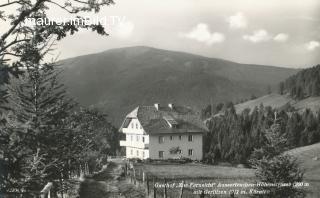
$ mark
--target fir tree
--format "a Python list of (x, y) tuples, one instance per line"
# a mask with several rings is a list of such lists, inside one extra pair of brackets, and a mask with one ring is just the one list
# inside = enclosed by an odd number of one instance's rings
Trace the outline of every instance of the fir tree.
[[(52, 64), (28, 66), (25, 72), (19, 79), (13, 78), (8, 89), (10, 111), (10, 115), (8, 119), (6, 142), (6, 147), (4, 159), (8, 159), (6, 164), (6, 168), (9, 172), (6, 176), (6, 181), (11, 181), (8, 183), (12, 183), (17, 180), (16, 185), (6, 186), (6, 190), (11, 188), (25, 191), (30, 190), (37, 190), (42, 187), (45, 181), (51, 179), (56, 179), (60, 174), (60, 168), (63, 163), (61, 150), (59, 150), (59, 146), (64, 142), (65, 133), (63, 121), (68, 115), (73, 106), (73, 102), (66, 97), (65, 91), (63, 86), (58, 80), (59, 72)], [(11, 170), (15, 174), (10, 173)]]
[(271, 128), (265, 132), (266, 141), (265, 145), (261, 149), (257, 149), (253, 152), (251, 162), (253, 166), (256, 170), (256, 176), (260, 183), (261, 182), (276, 184), (290, 184), (289, 186), (281, 187), (277, 186), (267, 187), (262, 186), (257, 188), (260, 190), (264, 190), (268, 193), (261, 195), (256, 195), (256, 197), (273, 198), (280, 198), (287, 197), (289, 198), (304, 197), (305, 193), (301, 190), (294, 187), (294, 183), (302, 181), (304, 172), (300, 168), (296, 158), (283, 152), (287, 149), (286, 144), (286, 140), (284, 136), (281, 132), (281, 127), (276, 118), (275, 121)]

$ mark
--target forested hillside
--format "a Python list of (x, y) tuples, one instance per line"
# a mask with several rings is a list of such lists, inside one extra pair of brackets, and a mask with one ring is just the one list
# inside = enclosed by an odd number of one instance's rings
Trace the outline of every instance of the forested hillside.
[(302, 114), (296, 111), (292, 111), (293, 108), (289, 106), (281, 111), (261, 105), (259, 107), (255, 107), (251, 113), (249, 109), (246, 109), (239, 114), (237, 114), (232, 102), (221, 107), (221, 105), (217, 108), (222, 108), (223, 113), (219, 114), (206, 121), (210, 131), (205, 138), (205, 157), (208, 162), (226, 161), (236, 163), (247, 163), (253, 150), (264, 145), (265, 141), (265, 130), (269, 129), (273, 123), (275, 116), (275, 112), (278, 112), (277, 117), (280, 121), (280, 131), (287, 140), (287, 148), (293, 148), (312, 144), (320, 141), (320, 111), (316, 114), (308, 109), (303, 112)]
[(308, 69), (305, 69), (290, 77), (284, 81), (280, 83), (279, 87), (279, 91), (281, 95), (286, 93), (290, 94), (293, 98), (297, 99), (301, 99), (312, 96), (320, 96), (320, 65), (318, 65)]
[(205, 151), (207, 162), (226, 161), (237, 163), (247, 163), (253, 150), (259, 148), (265, 144), (265, 138), (264, 134), (271, 126), (275, 117), (275, 111), (280, 122), (280, 126), (283, 137), (287, 139), (287, 148), (294, 148), (308, 145), (320, 142), (320, 111), (319, 107), (320, 101), (320, 84), (320, 64), (312, 68), (303, 70), (280, 83), (279, 91), (281, 95), (273, 93), (259, 98), (235, 105), (231, 103), (221, 103), (209, 105), (201, 111), (204, 119), (208, 118), (206, 121), (210, 130), (205, 139)]

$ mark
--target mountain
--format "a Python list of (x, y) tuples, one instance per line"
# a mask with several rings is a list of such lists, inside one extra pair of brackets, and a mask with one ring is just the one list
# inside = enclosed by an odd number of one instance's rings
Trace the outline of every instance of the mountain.
[(94, 106), (107, 112), (114, 122), (119, 125), (126, 113), (139, 105), (149, 105), (155, 103), (165, 104), (170, 103), (177, 103), (199, 109), (212, 102), (231, 101), (247, 98), (253, 94), (258, 96), (264, 94), (268, 86), (274, 87), (281, 81), (298, 72), (298, 70), (293, 69), (259, 65), (243, 64), (181, 52), (171, 51), (141, 46), (131, 47), (108, 50), (100, 53), (81, 56), (64, 60), (60, 63), (64, 66), (63, 79), (68, 88), (69, 92), (77, 99), (80, 104), (87, 106)]

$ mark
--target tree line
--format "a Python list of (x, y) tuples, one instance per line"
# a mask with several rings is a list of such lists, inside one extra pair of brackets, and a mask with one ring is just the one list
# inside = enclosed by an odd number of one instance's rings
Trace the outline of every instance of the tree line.
[(311, 68), (305, 69), (290, 77), (284, 81), (279, 84), (279, 92), (280, 94), (284, 94), (288, 93), (289, 94), (294, 98), (299, 100), (310, 96), (320, 96), (320, 65), (317, 65)]
[(270, 129), (273, 123), (275, 112), (279, 120), (280, 132), (286, 139), (287, 149), (312, 144), (320, 141), (320, 112), (315, 113), (308, 109), (305, 110), (302, 114), (296, 111), (289, 104), (281, 110), (272, 109), (271, 107), (264, 107), (262, 104), (252, 110), (246, 109), (241, 113), (237, 115), (233, 103), (228, 103), (223, 105), (219, 104), (214, 109), (220, 110), (220, 113), (207, 120), (207, 125), (209, 129), (209, 133), (206, 134), (204, 145), (205, 160), (209, 163), (213, 163), (221, 161), (225, 161), (235, 163), (240, 163), (247, 164), (254, 149), (260, 148), (266, 143), (266, 139), (264, 135), (265, 131)]

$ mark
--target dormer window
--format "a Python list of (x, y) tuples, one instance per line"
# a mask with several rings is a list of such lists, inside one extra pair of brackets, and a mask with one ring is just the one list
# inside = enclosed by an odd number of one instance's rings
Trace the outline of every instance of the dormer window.
[(167, 122), (171, 129), (172, 128), (177, 128), (178, 123), (176, 122), (178, 121), (174, 120), (175, 119), (170, 116), (164, 116), (164, 118)]
[(138, 127), (138, 123), (136, 123), (136, 129), (140, 128)]

